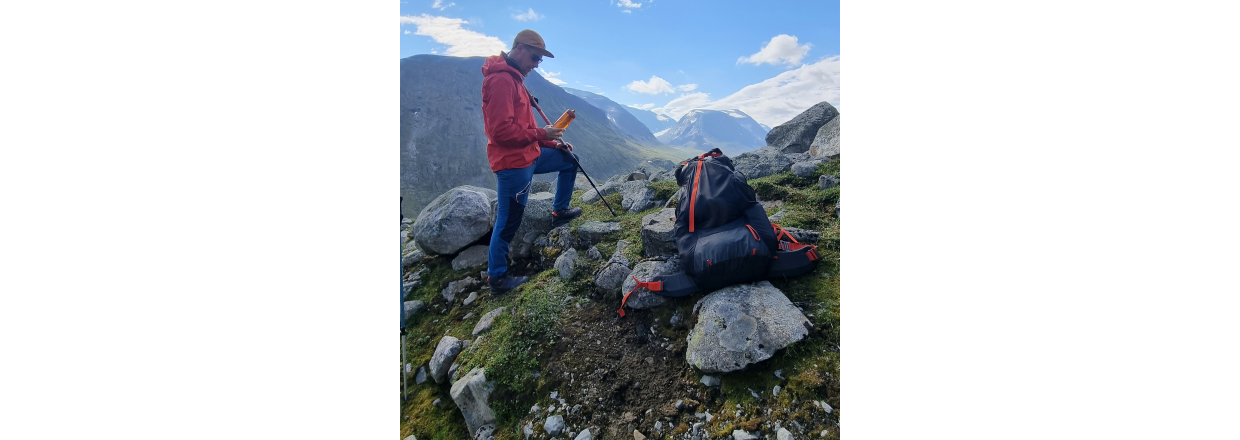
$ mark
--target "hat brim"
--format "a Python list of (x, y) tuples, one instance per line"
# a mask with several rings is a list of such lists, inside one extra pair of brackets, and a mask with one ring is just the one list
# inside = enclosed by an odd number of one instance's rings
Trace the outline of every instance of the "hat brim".
[(549, 58), (554, 58), (554, 55), (548, 51), (531, 45), (526, 44), (525, 46), (533, 52), (542, 56)]

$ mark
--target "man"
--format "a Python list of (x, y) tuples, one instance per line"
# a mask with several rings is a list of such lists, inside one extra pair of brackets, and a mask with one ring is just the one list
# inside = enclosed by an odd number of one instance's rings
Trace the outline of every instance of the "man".
[(529, 29), (517, 33), (510, 52), (487, 58), (483, 64), (482, 107), (485, 133), (488, 139), (487, 152), (490, 165), (497, 178), (498, 210), (488, 252), (488, 277), (492, 294), (503, 294), (527, 281), (527, 277), (506, 275), (510, 245), (522, 220), (534, 174), (558, 172), (557, 187), (553, 204), (553, 226), (560, 226), (581, 214), (581, 209), (569, 207), (575, 179), (575, 165), (556, 141), (562, 137), (563, 129), (537, 126), (531, 107), (530, 96), (523, 83), (524, 77), (540, 64), (543, 57), (553, 58), (540, 35)]

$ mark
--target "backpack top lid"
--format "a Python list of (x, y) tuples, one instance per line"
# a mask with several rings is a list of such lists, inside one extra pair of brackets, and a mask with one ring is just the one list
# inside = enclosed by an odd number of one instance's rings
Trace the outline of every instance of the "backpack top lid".
[(682, 199), (677, 206), (677, 223), (685, 222), (689, 232), (724, 225), (745, 215), (746, 210), (758, 202), (753, 189), (737, 175), (731, 160), (716, 147), (700, 156), (685, 161), (676, 171), (677, 182), (683, 188)]

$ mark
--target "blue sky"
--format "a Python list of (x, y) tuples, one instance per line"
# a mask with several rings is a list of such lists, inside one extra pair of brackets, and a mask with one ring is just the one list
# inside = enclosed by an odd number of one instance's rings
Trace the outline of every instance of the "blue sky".
[(839, 107), (839, 1), (773, 1), (589, 0), (524, 2), (457, 0), (403, 0), (400, 5), (401, 58), (418, 54), (461, 56), (493, 55), (507, 49), (516, 33), (526, 28), (540, 32), (555, 58), (544, 59), (539, 72), (560, 85), (599, 93), (619, 103), (644, 108), (678, 118), (694, 108), (742, 110), (766, 125), (776, 126), (823, 100)]

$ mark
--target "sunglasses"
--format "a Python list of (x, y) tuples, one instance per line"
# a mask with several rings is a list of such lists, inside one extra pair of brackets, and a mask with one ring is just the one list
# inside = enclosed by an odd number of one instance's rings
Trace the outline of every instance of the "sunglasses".
[[(532, 54), (531, 57), (532, 62), (539, 63), (543, 60), (543, 56), (536, 54)], [(522, 46), (525, 46), (528, 50), (532, 52), (532, 47), (528, 45), (522, 44)]]

